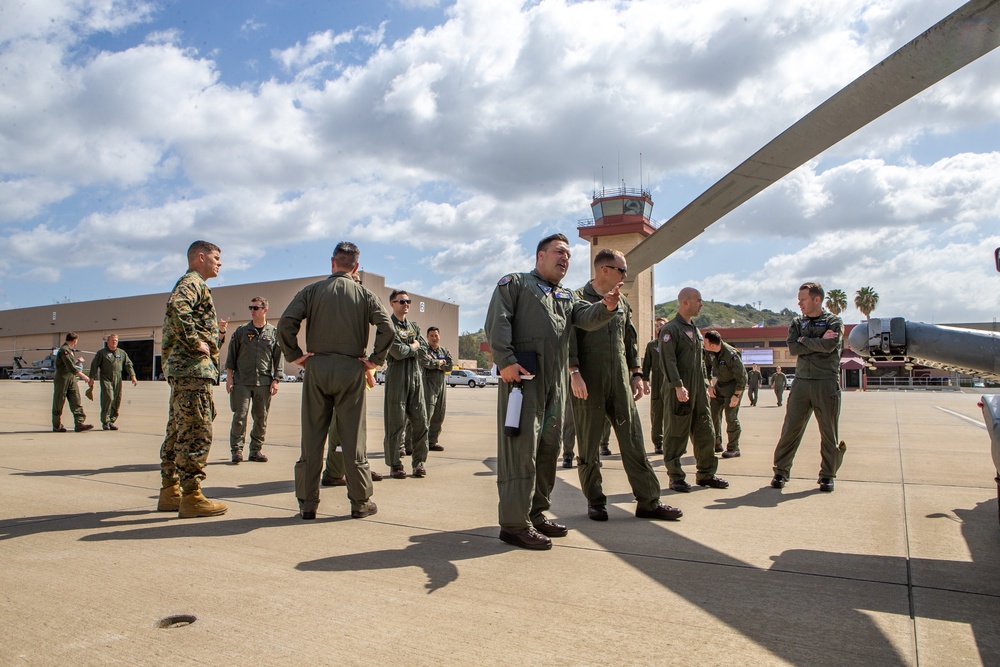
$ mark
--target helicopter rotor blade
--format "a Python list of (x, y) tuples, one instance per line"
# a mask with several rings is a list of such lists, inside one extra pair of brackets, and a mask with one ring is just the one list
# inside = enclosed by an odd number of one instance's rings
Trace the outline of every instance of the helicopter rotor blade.
[(702, 233), (706, 228), (803, 164), (887, 112), (963, 67), (1000, 46), (1000, 0), (971, 0), (899, 49), (788, 128), (667, 221), (626, 255), (630, 272), (635, 275), (662, 260)]

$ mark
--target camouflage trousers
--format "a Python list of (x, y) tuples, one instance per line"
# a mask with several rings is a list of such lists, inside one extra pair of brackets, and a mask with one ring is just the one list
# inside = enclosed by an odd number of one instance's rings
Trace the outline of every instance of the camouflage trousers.
[(171, 393), (168, 419), (165, 438), (161, 447), (161, 475), (164, 482), (178, 481), (185, 492), (197, 490), (206, 477), (205, 470), (213, 437), (212, 424), (216, 414), (213, 397), (214, 382), (209, 378), (168, 377)]

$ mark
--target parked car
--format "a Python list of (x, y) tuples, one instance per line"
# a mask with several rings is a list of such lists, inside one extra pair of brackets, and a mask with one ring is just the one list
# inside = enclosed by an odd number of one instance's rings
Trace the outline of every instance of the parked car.
[(283, 382), (287, 382), (291, 383), (298, 382), (299, 380), (298, 376), (296, 375), (284, 374), (283, 377)]
[(42, 378), (31, 371), (20, 371), (11, 375), (10, 378), (16, 380), (37, 380)]
[(376, 383), (380, 385), (384, 384), (385, 380), (385, 370), (378, 370), (375, 374), (375, 379)]
[(487, 381), (486, 377), (479, 375), (472, 371), (468, 370), (452, 370), (446, 377), (446, 383), (453, 386), (458, 385), (466, 385), (472, 388), (485, 386)]
[(786, 389), (790, 389), (792, 386), (795, 376), (794, 374), (787, 374), (786, 377)]

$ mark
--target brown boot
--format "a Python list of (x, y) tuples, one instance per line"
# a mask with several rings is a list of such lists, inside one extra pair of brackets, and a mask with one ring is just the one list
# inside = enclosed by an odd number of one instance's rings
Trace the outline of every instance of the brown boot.
[(190, 492), (185, 492), (182, 496), (179, 507), (179, 518), (192, 518), (218, 516), (224, 514), (228, 509), (228, 505), (222, 502), (215, 502), (208, 499), (201, 493), (200, 488)]
[(160, 491), (157, 507), (157, 511), (178, 511), (180, 506), (181, 494), (179, 484), (175, 481), (171, 481), (163, 480), (163, 486)]

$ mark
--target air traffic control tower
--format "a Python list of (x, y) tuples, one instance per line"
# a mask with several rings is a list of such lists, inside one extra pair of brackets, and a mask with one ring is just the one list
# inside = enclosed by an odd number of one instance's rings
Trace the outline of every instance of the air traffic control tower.
[[(589, 240), (591, 276), (594, 276), (593, 260), (600, 249), (607, 248), (618, 250), (626, 254), (644, 239), (652, 234), (658, 226), (651, 219), (653, 203), (647, 190), (622, 188), (616, 189), (606, 189), (595, 193), (592, 203), (593, 218), (578, 221), (578, 229), (580, 237)], [(646, 343), (652, 338), (654, 302), (653, 287), (653, 267), (635, 275), (627, 274), (623, 291), (632, 307), (633, 322), (638, 334), (638, 343), (640, 358), (644, 352)]]

